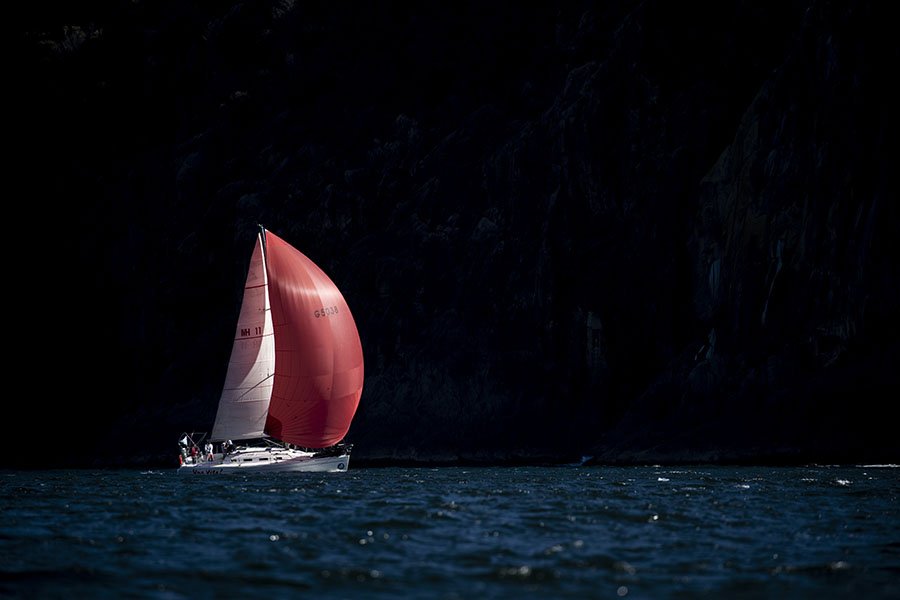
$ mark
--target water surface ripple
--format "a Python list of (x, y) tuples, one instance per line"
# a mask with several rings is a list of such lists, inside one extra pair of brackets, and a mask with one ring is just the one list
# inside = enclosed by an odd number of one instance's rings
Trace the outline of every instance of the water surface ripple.
[(0, 471), (0, 594), (16, 597), (207, 598), (263, 594), (267, 597), (386, 598), (652, 598), (712, 596), (745, 597), (900, 597), (900, 468), (860, 467), (761, 468), (570, 467), (357, 469), (344, 474), (281, 474), (223, 477), (180, 476), (171, 471)]

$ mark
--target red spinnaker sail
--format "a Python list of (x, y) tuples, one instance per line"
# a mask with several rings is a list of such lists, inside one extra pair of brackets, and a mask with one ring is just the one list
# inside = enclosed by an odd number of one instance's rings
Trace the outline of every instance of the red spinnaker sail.
[(336, 444), (346, 435), (359, 402), (363, 384), (363, 356), (360, 340), (353, 317), (341, 293), (328, 276), (306, 256), (272, 233), (266, 231), (266, 259), (275, 343), (275, 372), (271, 402), (265, 428), (266, 433), (279, 440), (309, 448), (323, 448)]

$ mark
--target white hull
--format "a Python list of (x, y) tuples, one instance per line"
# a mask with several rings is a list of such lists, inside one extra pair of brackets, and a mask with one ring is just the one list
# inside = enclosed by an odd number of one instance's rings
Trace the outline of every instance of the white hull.
[(216, 454), (213, 460), (194, 463), (185, 463), (179, 467), (178, 473), (201, 474), (209, 474), (214, 475), (236, 473), (244, 474), (251, 473), (300, 472), (345, 472), (349, 467), (349, 452), (334, 456), (314, 456), (315, 453), (277, 448), (245, 448), (226, 455)]

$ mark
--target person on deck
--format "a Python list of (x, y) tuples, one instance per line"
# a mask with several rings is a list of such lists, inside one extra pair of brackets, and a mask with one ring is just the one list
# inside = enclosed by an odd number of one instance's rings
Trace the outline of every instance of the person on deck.
[(214, 461), (213, 447), (212, 443), (208, 441), (205, 445), (205, 449), (206, 459), (208, 461)]

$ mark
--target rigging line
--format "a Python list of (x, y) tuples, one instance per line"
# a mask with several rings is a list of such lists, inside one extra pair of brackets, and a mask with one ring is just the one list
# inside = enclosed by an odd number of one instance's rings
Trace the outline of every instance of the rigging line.
[[(244, 391), (244, 393), (234, 400), (236, 402), (241, 400), (245, 396), (255, 389), (260, 386), (268, 380), (274, 377), (274, 373), (268, 375), (263, 379)], [(223, 391), (232, 391), (241, 389), (243, 388), (224, 388)]]

